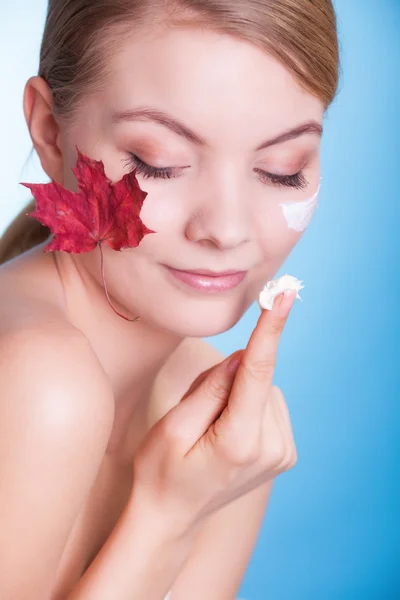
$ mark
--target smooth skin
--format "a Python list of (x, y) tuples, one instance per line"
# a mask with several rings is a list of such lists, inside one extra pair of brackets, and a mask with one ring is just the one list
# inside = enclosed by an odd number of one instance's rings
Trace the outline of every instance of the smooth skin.
[[(221, 354), (200, 339), (230, 329), (255, 300), (266, 281), (272, 279), (302, 235), (288, 228), (278, 203), (306, 199), (319, 187), (319, 135), (316, 128), (303, 130), (256, 152), (257, 146), (307, 122), (321, 124), (324, 111), (320, 101), (302, 89), (282, 65), (251, 44), (208, 31), (184, 30), (126, 40), (110, 59), (109, 78), (100, 94), (86, 95), (72, 128), (53, 115), (51, 90), (39, 76), (29, 79), (24, 92), (24, 113), (34, 145), (46, 174), (70, 189), (77, 190), (71, 169), (76, 163), (76, 145), (87, 155), (104, 161), (106, 174), (115, 182), (128, 172), (130, 151), (152, 166), (177, 168), (180, 177), (157, 180), (138, 174), (139, 185), (148, 192), (141, 215), (143, 222), (158, 233), (146, 236), (137, 248), (116, 252), (104, 247), (107, 286), (114, 305), (123, 314), (142, 319), (131, 325), (111, 311), (102, 288), (99, 250), (83, 254), (43, 253), (45, 244), (0, 268), (0, 467), (2, 474), (0, 504), (0, 562), (3, 566), (2, 599), (37, 600), (63, 600), (75, 584), (74, 599), (99, 600), (109, 584), (116, 600), (129, 596), (139, 600), (159, 600), (172, 586), (172, 600), (232, 600), (236, 595), (255, 544), (275, 474), (295, 464), (295, 448), (285, 401), (280, 389), (272, 385), (271, 365), (284, 321), (264, 310), (248, 345), (255, 357), (242, 363), (229, 402), (222, 378)], [(116, 470), (124, 467), (135, 475), (126, 510), (81, 579), (81, 594), (75, 580), (89, 549), (70, 540), (70, 534), (107, 458)], [(249, 269), (244, 282), (227, 294), (201, 294), (184, 287), (166, 273), (164, 263), (177, 268)], [(179, 118), (207, 142), (199, 146), (157, 122), (126, 119), (126, 110), (149, 105)], [(260, 171), (291, 176), (302, 168), (308, 183), (304, 189), (279, 186), (260, 175)], [(69, 547), (75, 567), (62, 568)]]

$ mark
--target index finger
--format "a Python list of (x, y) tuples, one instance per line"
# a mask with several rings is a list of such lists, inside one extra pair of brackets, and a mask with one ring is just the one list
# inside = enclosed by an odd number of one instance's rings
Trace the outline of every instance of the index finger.
[(229, 400), (229, 413), (238, 417), (242, 426), (253, 426), (260, 421), (267, 401), (272, 388), (273, 377), (280, 338), (289, 313), (297, 294), (297, 290), (289, 290), (287, 296), (285, 292), (275, 298), (272, 310), (263, 309), (241, 358), (241, 362), (237, 370)]

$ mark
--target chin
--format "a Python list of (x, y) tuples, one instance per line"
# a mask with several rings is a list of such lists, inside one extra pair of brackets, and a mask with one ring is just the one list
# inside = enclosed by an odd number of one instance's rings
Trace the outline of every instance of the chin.
[(216, 299), (180, 299), (174, 302), (170, 300), (166, 302), (147, 305), (145, 313), (140, 314), (142, 324), (147, 323), (157, 328), (180, 337), (208, 337), (218, 335), (230, 329), (239, 321), (251, 302), (245, 304), (242, 297), (216, 301)]

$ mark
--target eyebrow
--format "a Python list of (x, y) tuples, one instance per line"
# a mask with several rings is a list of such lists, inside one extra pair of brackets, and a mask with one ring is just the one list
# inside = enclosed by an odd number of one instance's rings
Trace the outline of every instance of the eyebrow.
[[(209, 146), (206, 140), (192, 130), (183, 123), (163, 111), (147, 106), (131, 110), (126, 110), (112, 113), (111, 121), (115, 124), (125, 121), (152, 121), (162, 125), (168, 128), (180, 136), (199, 146)], [(261, 143), (255, 150), (258, 151), (280, 143), (294, 139), (304, 134), (316, 134), (322, 137), (323, 129), (321, 124), (314, 120), (309, 120), (274, 137)]]

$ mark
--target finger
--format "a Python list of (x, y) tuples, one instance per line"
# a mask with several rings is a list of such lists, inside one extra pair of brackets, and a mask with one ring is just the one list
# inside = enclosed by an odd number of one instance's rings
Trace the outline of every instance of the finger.
[(272, 310), (263, 310), (253, 331), (243, 354), (241, 362), (238, 368), (231, 392), (228, 406), (229, 416), (237, 421), (241, 428), (249, 427), (249, 432), (260, 423), (273, 383), (273, 378), (280, 337), (297, 292), (292, 290), (290, 295), (282, 294), (275, 299)]
[(235, 374), (228, 366), (232, 358), (244, 353), (242, 348), (229, 356), (223, 361), (200, 375), (185, 394), (182, 400), (167, 414), (169, 421), (167, 427), (171, 429), (171, 434), (179, 447), (179, 451), (187, 453), (206, 432), (212, 424), (221, 414), (228, 402)]
[[(180, 402), (182, 402), (196, 390), (201, 384), (204, 380), (211, 372), (213, 370), (217, 367), (216, 366), (215, 364), (199, 374), (191, 384), (190, 386), (181, 399)], [(224, 359), (224, 363), (226, 359)]]

